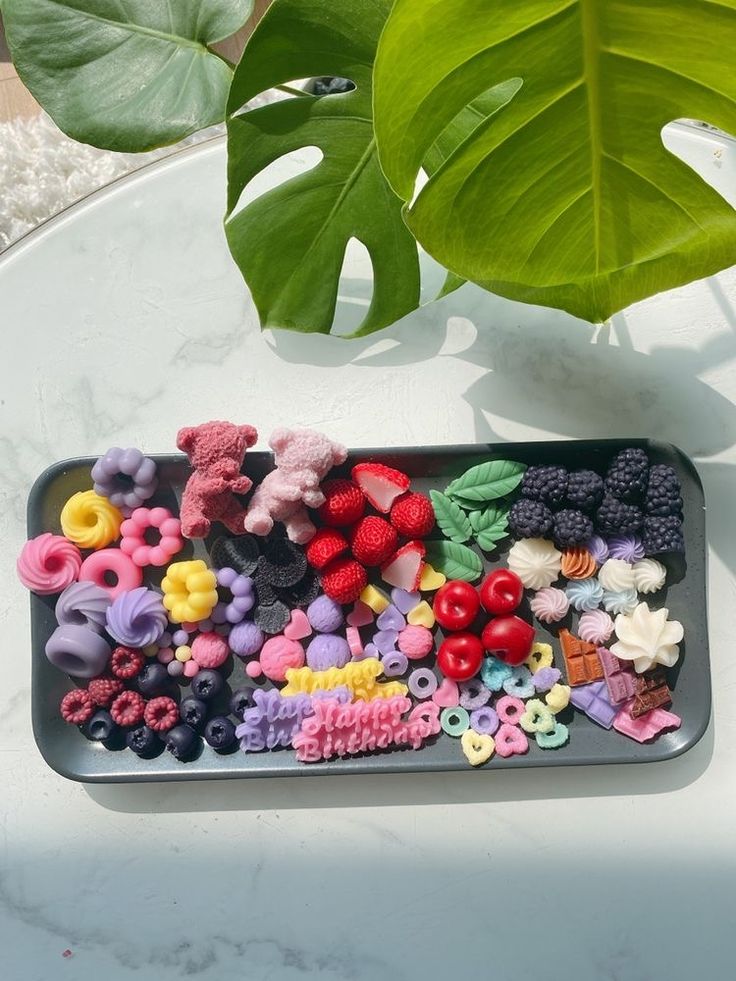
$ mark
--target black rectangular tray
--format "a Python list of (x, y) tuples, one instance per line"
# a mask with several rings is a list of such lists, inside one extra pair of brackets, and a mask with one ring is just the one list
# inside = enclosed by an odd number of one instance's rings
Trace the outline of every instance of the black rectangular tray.
[[(645, 440), (607, 440), (603, 441), (554, 441), (352, 451), (341, 472), (362, 460), (379, 459), (410, 474), (414, 490), (444, 489), (448, 481), (473, 465), (495, 456), (529, 463), (560, 463), (570, 468), (589, 467), (603, 472), (613, 454), (627, 446), (645, 447), (653, 463), (668, 463), (676, 469), (683, 486), (686, 558), (665, 559), (669, 573), (665, 589), (647, 599), (653, 607), (668, 606), (671, 617), (682, 622), (686, 631), (679, 662), (669, 673), (675, 711), (682, 719), (682, 727), (649, 744), (639, 744), (613, 730), (606, 731), (570, 707), (561, 718), (570, 726), (570, 743), (557, 751), (540, 750), (531, 739), (528, 754), (504, 759), (495, 755), (480, 771), (508, 768), (649, 762), (674, 758), (691, 748), (704, 735), (710, 716), (711, 694), (706, 615), (705, 505), (701, 482), (692, 462), (673, 445)], [(443, 734), (419, 751), (407, 749), (311, 764), (298, 763), (292, 750), (244, 754), (238, 750), (222, 755), (205, 746), (197, 759), (180, 764), (167, 753), (147, 762), (127, 750), (113, 751), (85, 739), (81, 733), (61, 720), (57, 706), (72, 681), (47, 661), (43, 647), (56, 625), (54, 614), (55, 597), (31, 596), (32, 650), (32, 711), (35, 740), (46, 762), (63, 777), (86, 782), (130, 782), (215, 779), (261, 776), (457, 770), (469, 768), (458, 740)], [(90, 472), (94, 456), (55, 463), (36, 480), (28, 500), (28, 537), (46, 531), (59, 532), (59, 510), (73, 493), (91, 487)], [(155, 456), (161, 482), (153, 503), (175, 507), (190, 471), (186, 458), (178, 455)], [(257, 483), (272, 466), (271, 453), (248, 452), (244, 469)], [(555, 630), (535, 623), (539, 640), (553, 642), (557, 666), (563, 667)], [(247, 683), (240, 659), (236, 658), (228, 681), (233, 689)], [(484, 559), (487, 569), (503, 564), (509, 541)], [(180, 557), (207, 557), (206, 542), (189, 543)]]

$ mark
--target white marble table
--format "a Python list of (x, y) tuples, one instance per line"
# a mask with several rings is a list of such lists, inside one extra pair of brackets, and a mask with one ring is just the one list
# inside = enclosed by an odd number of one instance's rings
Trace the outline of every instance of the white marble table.
[[(33, 234), (0, 260), (3, 371), (0, 395), (0, 534), (4, 588), (0, 609), (4, 652), (0, 712), (2, 855), (0, 862), (0, 976), (6, 981), (130, 979), (376, 979), (463, 978), (680, 981), (714, 971), (730, 977), (733, 908), (736, 724), (733, 640), (736, 480), (736, 271), (639, 305), (596, 329), (558, 313), (494, 299), (470, 287), (365, 342), (258, 332), (252, 304), (228, 255), (218, 219), (223, 210), (224, 152), (218, 141), (159, 164), (93, 197)], [(171, 451), (178, 426), (215, 417), (257, 422), (264, 435), (278, 423), (312, 424), (353, 445), (440, 443), (561, 436), (646, 435), (674, 441), (695, 457), (706, 486), (710, 551), (710, 612), (715, 721), (700, 744), (684, 757), (662, 765), (394, 777), (323, 778), (154, 786), (80, 786), (48, 770), (34, 747), (30, 724), (28, 601), (13, 572), (23, 537), (27, 488), (44, 465), (62, 457), (100, 452), (115, 442)], [(736, 190), (734, 146), (681, 133), (678, 142), (720, 186)], [(342, 310), (347, 317), (364, 290), (357, 265)]]

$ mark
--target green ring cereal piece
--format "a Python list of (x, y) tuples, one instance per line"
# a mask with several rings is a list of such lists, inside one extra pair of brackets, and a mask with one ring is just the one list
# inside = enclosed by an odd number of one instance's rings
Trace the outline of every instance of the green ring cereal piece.
[(561, 747), (568, 741), (569, 735), (568, 727), (564, 724), (555, 720), (555, 724), (554, 729), (550, 732), (537, 732), (535, 737), (538, 746), (542, 749), (557, 749)]
[(555, 727), (555, 718), (547, 705), (539, 699), (535, 698), (526, 702), (526, 711), (520, 716), (519, 723), (524, 731), (531, 734), (536, 733), (551, 733)]
[(445, 708), (440, 715), (440, 723), (443, 730), (446, 734), (452, 737), (459, 738), (470, 726), (470, 720), (468, 712), (463, 708), (459, 706), (452, 708)]

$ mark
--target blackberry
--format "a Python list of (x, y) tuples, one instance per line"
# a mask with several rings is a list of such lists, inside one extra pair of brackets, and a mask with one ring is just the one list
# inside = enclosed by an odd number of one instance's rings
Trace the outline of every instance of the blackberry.
[(680, 482), (673, 468), (667, 465), (657, 464), (650, 468), (647, 488), (644, 503), (645, 513), (650, 516), (681, 516), (683, 504)]
[(647, 455), (644, 450), (636, 448), (629, 448), (621, 451), (615, 456), (608, 469), (605, 480), (605, 492), (622, 500), (631, 501), (639, 500), (646, 490), (648, 477), (649, 464)]
[(604, 495), (603, 500), (596, 513), (596, 522), (597, 530), (604, 535), (628, 534), (636, 531), (641, 527), (643, 520), (642, 512), (636, 505), (623, 502), (609, 495)]
[(564, 467), (556, 465), (535, 465), (528, 468), (523, 476), (520, 488), (521, 496), (540, 501), (552, 506), (563, 503), (567, 489), (568, 475)]
[(600, 475), (590, 470), (583, 470), (572, 471), (568, 479), (566, 502), (571, 508), (586, 510), (592, 509), (600, 503), (603, 495), (603, 481)]
[(685, 552), (685, 547), (680, 517), (670, 516), (648, 516), (644, 518), (643, 545), (647, 555), (654, 555), (666, 552)]
[(543, 502), (526, 498), (521, 498), (514, 503), (509, 512), (508, 521), (511, 532), (518, 538), (544, 538), (551, 530), (554, 516)]
[(560, 547), (573, 547), (585, 543), (593, 534), (593, 521), (581, 511), (572, 509), (565, 509), (556, 513), (554, 517), (553, 536), (555, 543)]

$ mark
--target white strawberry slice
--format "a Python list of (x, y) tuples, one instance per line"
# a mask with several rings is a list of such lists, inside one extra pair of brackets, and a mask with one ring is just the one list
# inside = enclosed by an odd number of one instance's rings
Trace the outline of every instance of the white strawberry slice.
[(418, 591), (426, 550), (422, 542), (413, 540), (403, 546), (386, 562), (381, 567), (381, 576), (384, 582), (410, 592)]
[(408, 490), (410, 486), (410, 478), (402, 472), (380, 463), (367, 462), (355, 465), (351, 471), (353, 480), (359, 486), (370, 503), (375, 509), (383, 513), (388, 513), (394, 501)]

